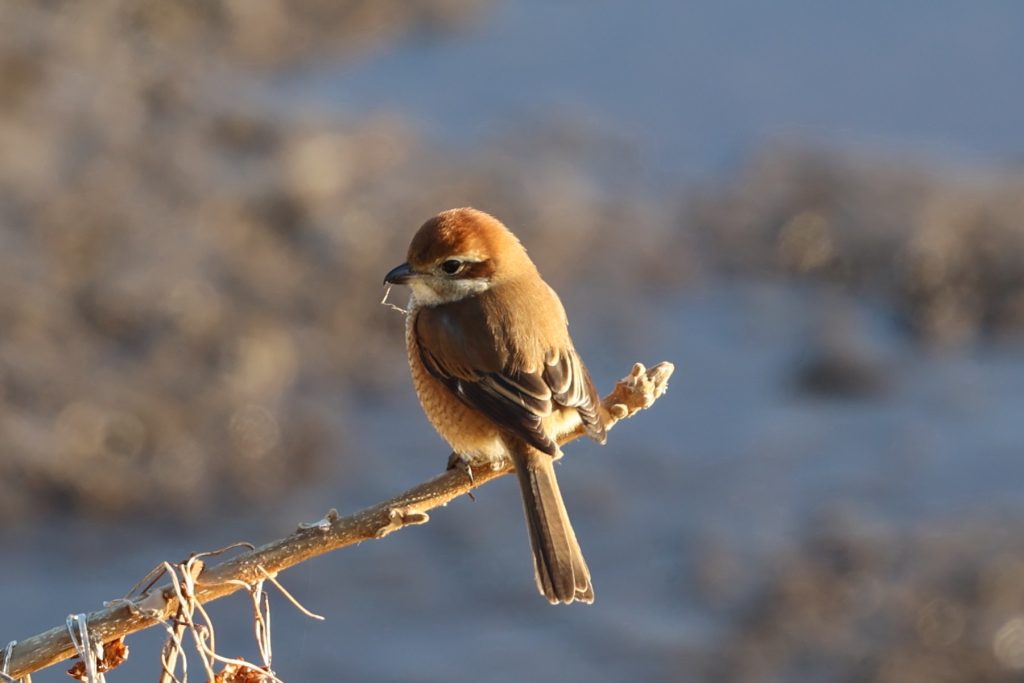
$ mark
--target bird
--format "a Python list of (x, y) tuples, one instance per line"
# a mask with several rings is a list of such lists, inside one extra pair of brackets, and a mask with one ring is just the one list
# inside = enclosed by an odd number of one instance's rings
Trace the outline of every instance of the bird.
[(551, 604), (593, 603), (594, 593), (590, 572), (569, 519), (556, 477), (554, 463), (562, 456), (558, 438), (581, 429), (599, 443), (605, 443), (605, 412), (593, 383), (570, 338), (566, 313), (557, 294), (543, 279), (518, 238), (498, 219), (471, 207), (446, 210), (427, 220), (412, 237), (405, 262), (386, 273), (385, 285), (408, 285), (411, 294), (406, 317), (406, 347), (413, 384), (426, 417), (464, 465), (512, 463), (520, 485), (538, 590)]

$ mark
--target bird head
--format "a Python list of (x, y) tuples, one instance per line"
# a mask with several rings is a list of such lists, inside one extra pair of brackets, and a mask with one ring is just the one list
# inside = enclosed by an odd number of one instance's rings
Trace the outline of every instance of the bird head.
[(408, 251), (407, 261), (390, 271), (385, 278), (385, 284), (405, 284), (410, 286), (414, 300), (421, 305), (433, 305), (457, 301), (484, 291), (498, 284), (535, 269), (518, 239), (500, 221), (486, 213), (470, 208), (459, 208), (442, 212), (422, 225), (413, 238)]

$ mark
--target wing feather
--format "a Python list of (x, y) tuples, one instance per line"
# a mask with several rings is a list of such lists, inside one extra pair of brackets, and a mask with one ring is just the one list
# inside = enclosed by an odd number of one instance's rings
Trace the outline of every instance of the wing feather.
[(590, 437), (604, 442), (604, 432), (599, 413), (600, 400), (585, 367), (572, 347), (549, 350), (539, 368), (517, 368), (514, 363), (515, 349), (508, 348), (507, 337), (487, 325), (481, 307), (458, 303), (418, 310), (415, 329), (420, 358), (428, 372), (448, 387), (461, 401), (483, 413), (499, 425), (527, 441), (530, 445), (553, 456), (559, 451), (553, 436), (545, 432), (543, 420), (559, 408), (576, 408)]

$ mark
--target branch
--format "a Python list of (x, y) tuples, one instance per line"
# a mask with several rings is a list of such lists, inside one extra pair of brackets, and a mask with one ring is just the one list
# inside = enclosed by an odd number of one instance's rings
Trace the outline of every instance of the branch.
[[(346, 517), (340, 517), (334, 509), (318, 523), (302, 525), (291, 535), (204, 569), (195, 583), (195, 601), (206, 603), (243, 589), (313, 557), (359, 542), (382, 537), (405, 526), (426, 523), (429, 519), (427, 512), (491, 480), (509, 473), (512, 467), (504, 462), (496, 466), (473, 466), (472, 470), (452, 469), (393, 498)], [(174, 615), (180, 603), (173, 585), (166, 584), (147, 591), (137, 598), (116, 600), (86, 617), (92, 641), (105, 643), (149, 627)], [(602, 402), (602, 415), (606, 428), (610, 429), (618, 422), (653, 404), (665, 391), (675, 366), (664, 362), (648, 369), (638, 362)], [(7, 675), (15, 680), (74, 656), (76, 652), (66, 627), (61, 626), (17, 642), (9, 653)], [(566, 443), (582, 435), (582, 430), (560, 439)]]

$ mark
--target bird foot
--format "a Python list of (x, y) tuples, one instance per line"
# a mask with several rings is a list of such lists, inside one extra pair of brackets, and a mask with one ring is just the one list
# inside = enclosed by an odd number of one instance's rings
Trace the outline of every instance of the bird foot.
[(471, 484), (475, 483), (472, 464), (468, 458), (462, 454), (453, 451), (448, 458), (446, 470), (458, 470), (464, 473)]
[[(472, 464), (464, 455), (453, 451), (448, 458), (447, 470), (459, 470), (466, 476), (469, 481), (470, 485), (475, 485), (475, 481)], [(475, 502), (475, 496), (471, 491), (467, 491), (467, 494), (471, 500)]]

